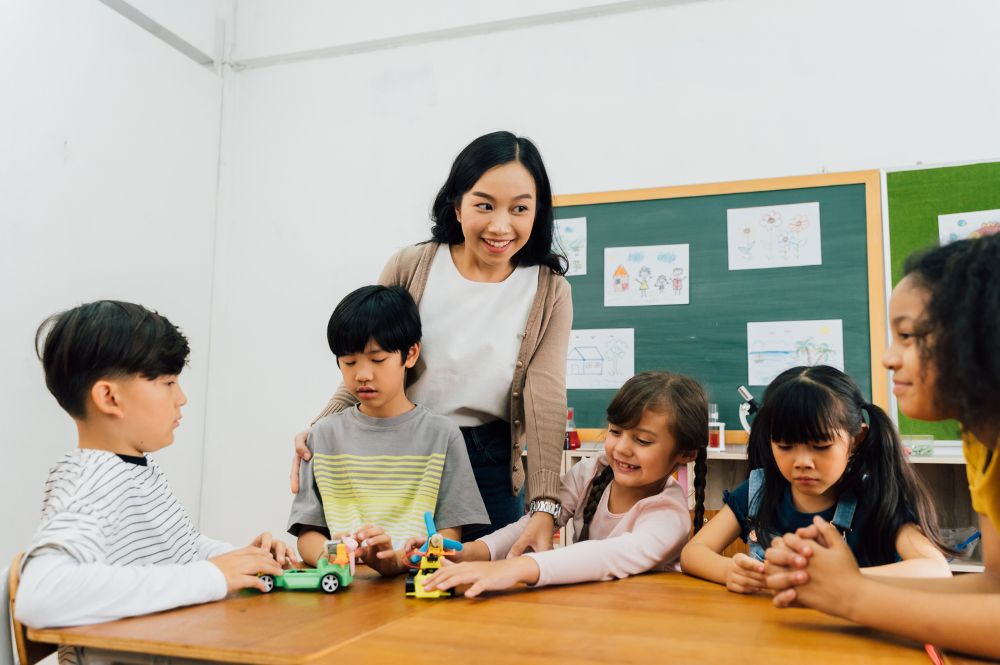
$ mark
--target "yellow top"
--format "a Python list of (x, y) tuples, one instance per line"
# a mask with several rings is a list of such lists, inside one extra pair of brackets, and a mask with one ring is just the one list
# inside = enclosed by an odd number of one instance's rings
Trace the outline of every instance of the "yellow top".
[(966, 469), (973, 508), (979, 513), (986, 516), (998, 531), (1000, 531), (1000, 463), (997, 458), (1000, 451), (989, 449), (969, 433), (963, 437), (963, 451), (966, 461)]

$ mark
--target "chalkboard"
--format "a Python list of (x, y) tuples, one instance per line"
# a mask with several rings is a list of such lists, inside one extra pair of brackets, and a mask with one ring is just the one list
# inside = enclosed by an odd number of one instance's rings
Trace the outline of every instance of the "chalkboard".
[[(891, 273), (893, 287), (901, 279), (903, 262), (914, 251), (939, 245), (938, 215), (986, 210), (1000, 209), (1000, 163), (983, 163), (968, 165), (886, 172), (886, 185)], [(932, 422), (916, 421), (898, 413), (899, 430), (904, 434), (931, 434), (937, 439), (952, 440), (960, 438), (959, 426), (955, 421)]]
[[(587, 218), (587, 275), (568, 277), (573, 293), (574, 329), (631, 328), (635, 330), (635, 371), (664, 369), (693, 376), (703, 383), (730, 431), (739, 430), (737, 386), (748, 383), (747, 322), (842, 319), (845, 369), (876, 404), (888, 406), (887, 376), (879, 364), (885, 344), (885, 311), (881, 211), (881, 184), (878, 170), (701, 185), (559, 196), (555, 200), (557, 219)], [(822, 265), (730, 271), (728, 262), (727, 209), (819, 202), (822, 251)], [(637, 307), (604, 307), (604, 248), (658, 245), (688, 243), (690, 255), (690, 304)], [(579, 427), (602, 427), (605, 423), (605, 408), (616, 390), (568, 390), (568, 400)], [(759, 398), (764, 387), (750, 387)]]

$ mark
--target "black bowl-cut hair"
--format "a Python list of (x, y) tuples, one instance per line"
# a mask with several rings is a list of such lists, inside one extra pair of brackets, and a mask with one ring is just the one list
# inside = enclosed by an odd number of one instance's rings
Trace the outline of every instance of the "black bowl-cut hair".
[(411, 347), (421, 341), (422, 329), (418, 309), (412, 297), (406, 289), (400, 286), (369, 285), (359, 288), (342, 299), (333, 312), (327, 325), (327, 337), (330, 349), (338, 358), (347, 355), (363, 353), (370, 340), (374, 340), (384, 352), (400, 352), (404, 363)]
[(62, 408), (75, 418), (86, 418), (87, 393), (97, 381), (106, 378), (138, 375), (148, 379), (179, 374), (185, 365), (190, 351), (187, 338), (165, 317), (138, 304), (108, 300), (100, 300), (52, 315), (41, 324), (36, 333), (35, 348), (44, 368), (46, 385)]

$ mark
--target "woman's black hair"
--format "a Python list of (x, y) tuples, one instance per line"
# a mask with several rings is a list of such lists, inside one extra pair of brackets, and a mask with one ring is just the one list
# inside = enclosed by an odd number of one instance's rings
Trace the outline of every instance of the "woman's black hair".
[(465, 239), (456, 212), (463, 197), (488, 170), (515, 161), (521, 163), (533, 177), (536, 188), (535, 218), (528, 241), (511, 259), (515, 266), (543, 265), (558, 274), (566, 274), (568, 263), (565, 257), (553, 251), (554, 223), (551, 188), (544, 164), (537, 148), (530, 140), (507, 131), (497, 131), (478, 137), (463, 149), (455, 159), (448, 177), (435, 199), (432, 211), (432, 240), (449, 245), (462, 244)]
[(384, 352), (400, 352), (404, 364), (410, 348), (421, 340), (422, 331), (418, 308), (409, 292), (401, 286), (370, 285), (359, 288), (345, 296), (336, 307), (328, 321), (327, 338), (331, 351), (338, 357), (364, 352), (369, 342), (373, 339)]
[(861, 431), (867, 414), (868, 432), (852, 451), (845, 471), (834, 486), (837, 497), (853, 492), (868, 514), (860, 536), (860, 552), (873, 566), (896, 562), (896, 536), (906, 523), (915, 523), (927, 538), (943, 551), (949, 551), (941, 539), (936, 512), (927, 490), (906, 459), (900, 438), (888, 415), (879, 407), (868, 402), (852, 379), (837, 368), (822, 365), (795, 367), (781, 373), (767, 388), (761, 408), (753, 420), (749, 442), (750, 469), (764, 468), (764, 491), (757, 516), (752, 526), (759, 534), (777, 534), (774, 520), (789, 483), (782, 475), (773, 456), (772, 443), (811, 444), (832, 441), (845, 434), (853, 440)]
[[(707, 395), (703, 387), (690, 377), (663, 371), (651, 371), (638, 374), (628, 380), (616, 394), (607, 408), (608, 424), (627, 429), (637, 426), (646, 410), (667, 414), (670, 428), (678, 450), (686, 452), (696, 450), (694, 486), (695, 492), (694, 531), (698, 532), (704, 520), (704, 502), (707, 467), (708, 415)], [(613, 470), (608, 465), (592, 480), (583, 512), (583, 526), (577, 541), (588, 540), (590, 523), (605, 489), (613, 478)]]
[(189, 353), (189, 345), (184, 335), (165, 317), (140, 305), (122, 301), (100, 300), (49, 316), (37, 329), (35, 340), (36, 353), (42, 362), (47, 386), (62, 408), (74, 418), (86, 418), (87, 393), (98, 380), (133, 375), (148, 379), (179, 374), (186, 363)]
[(932, 366), (937, 376), (933, 387), (936, 400), (945, 412), (954, 414), (965, 429), (971, 432), (991, 449), (996, 447), (1000, 433), (1000, 355), (997, 351), (1000, 337), (1000, 234), (973, 239), (962, 240), (911, 255), (904, 264), (904, 274), (914, 280), (915, 286), (928, 290), (929, 296), (924, 318), (916, 323), (915, 332), (924, 372)]

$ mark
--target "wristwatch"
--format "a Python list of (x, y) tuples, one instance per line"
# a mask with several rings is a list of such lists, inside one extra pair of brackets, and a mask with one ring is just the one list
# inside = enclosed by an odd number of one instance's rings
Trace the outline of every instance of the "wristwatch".
[(531, 501), (529, 505), (529, 513), (541, 512), (549, 514), (553, 517), (554, 520), (558, 520), (559, 514), (561, 510), (561, 505), (556, 501), (545, 499)]

